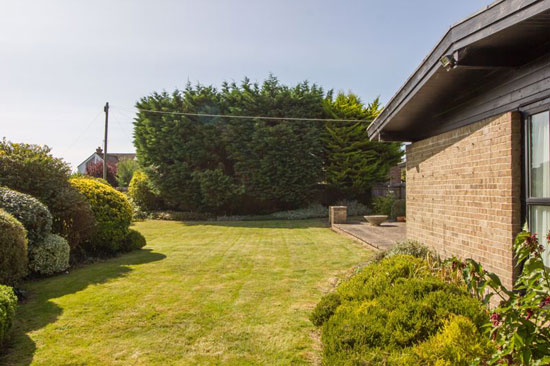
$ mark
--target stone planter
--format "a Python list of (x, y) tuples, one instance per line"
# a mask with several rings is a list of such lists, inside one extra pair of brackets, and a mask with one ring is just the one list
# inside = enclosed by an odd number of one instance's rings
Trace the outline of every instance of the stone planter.
[(375, 226), (379, 226), (385, 221), (389, 218), (388, 217), (387, 215), (372, 215), (368, 216), (364, 216), (364, 217), (371, 225)]

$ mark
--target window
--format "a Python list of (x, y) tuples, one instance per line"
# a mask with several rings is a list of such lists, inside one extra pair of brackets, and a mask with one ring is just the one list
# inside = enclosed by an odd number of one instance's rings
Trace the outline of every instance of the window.
[[(546, 235), (550, 229), (550, 112), (548, 108), (545, 110), (540, 110), (529, 115), (527, 119), (527, 137), (526, 146), (528, 146), (527, 161), (527, 174), (526, 189), (527, 197), (526, 201), (527, 205), (527, 215), (530, 231), (538, 234), (541, 244), (547, 244)], [(543, 255), (545, 260), (546, 265), (550, 265), (550, 247), (545, 245), (546, 250)]]

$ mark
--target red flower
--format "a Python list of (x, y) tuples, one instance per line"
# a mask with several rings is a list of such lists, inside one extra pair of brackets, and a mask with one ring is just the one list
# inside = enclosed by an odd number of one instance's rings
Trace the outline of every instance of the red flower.
[(527, 320), (529, 320), (533, 315), (533, 310), (529, 309), (527, 309), (526, 314), (527, 312), (526, 319)]
[(550, 303), (550, 296), (549, 296), (545, 298), (539, 305), (540, 308), (544, 308), (548, 306)]
[(492, 323), (493, 327), (496, 327), (500, 325), (501, 318), (500, 314), (496, 313), (493, 313), (490, 318), (490, 319)]

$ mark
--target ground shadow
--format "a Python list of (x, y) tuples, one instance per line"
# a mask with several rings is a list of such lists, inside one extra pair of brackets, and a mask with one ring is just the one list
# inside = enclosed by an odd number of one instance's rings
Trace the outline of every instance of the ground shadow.
[(320, 228), (329, 228), (328, 218), (320, 218), (318, 219), (309, 219), (287, 220), (265, 220), (243, 221), (181, 221), (180, 224), (187, 226), (213, 226), (228, 227), (251, 228), (280, 229), (297, 229)]
[[(68, 273), (23, 284), (22, 288), (26, 291), (27, 298), (20, 304), (10, 339), (0, 352), (0, 364), (7, 366), (23, 366), (31, 364), (37, 347), (34, 342), (27, 334), (34, 330), (40, 329), (47, 325), (56, 321), (64, 310), (49, 300), (84, 290), (89, 286), (105, 283), (111, 280), (125, 276), (133, 270), (130, 266), (149, 263), (161, 260), (165, 258), (164, 254), (154, 252), (149, 249), (142, 249), (133, 252), (77, 268)], [(16, 346), (18, 350), (16, 359), (12, 353)]]

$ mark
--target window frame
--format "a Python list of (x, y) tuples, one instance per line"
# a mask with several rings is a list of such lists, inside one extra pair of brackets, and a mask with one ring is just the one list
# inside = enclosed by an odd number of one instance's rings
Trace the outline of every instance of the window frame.
[(524, 157), (523, 161), (524, 169), (524, 183), (523, 188), (524, 192), (523, 197), (524, 195), (524, 218), (530, 227), (531, 220), (531, 206), (550, 206), (550, 197), (531, 197), (531, 157), (532, 153), (531, 144), (531, 126), (532, 116), (540, 113), (549, 112), (550, 114), (550, 97), (524, 107), (520, 109), (524, 122), (524, 146), (523, 151)]

